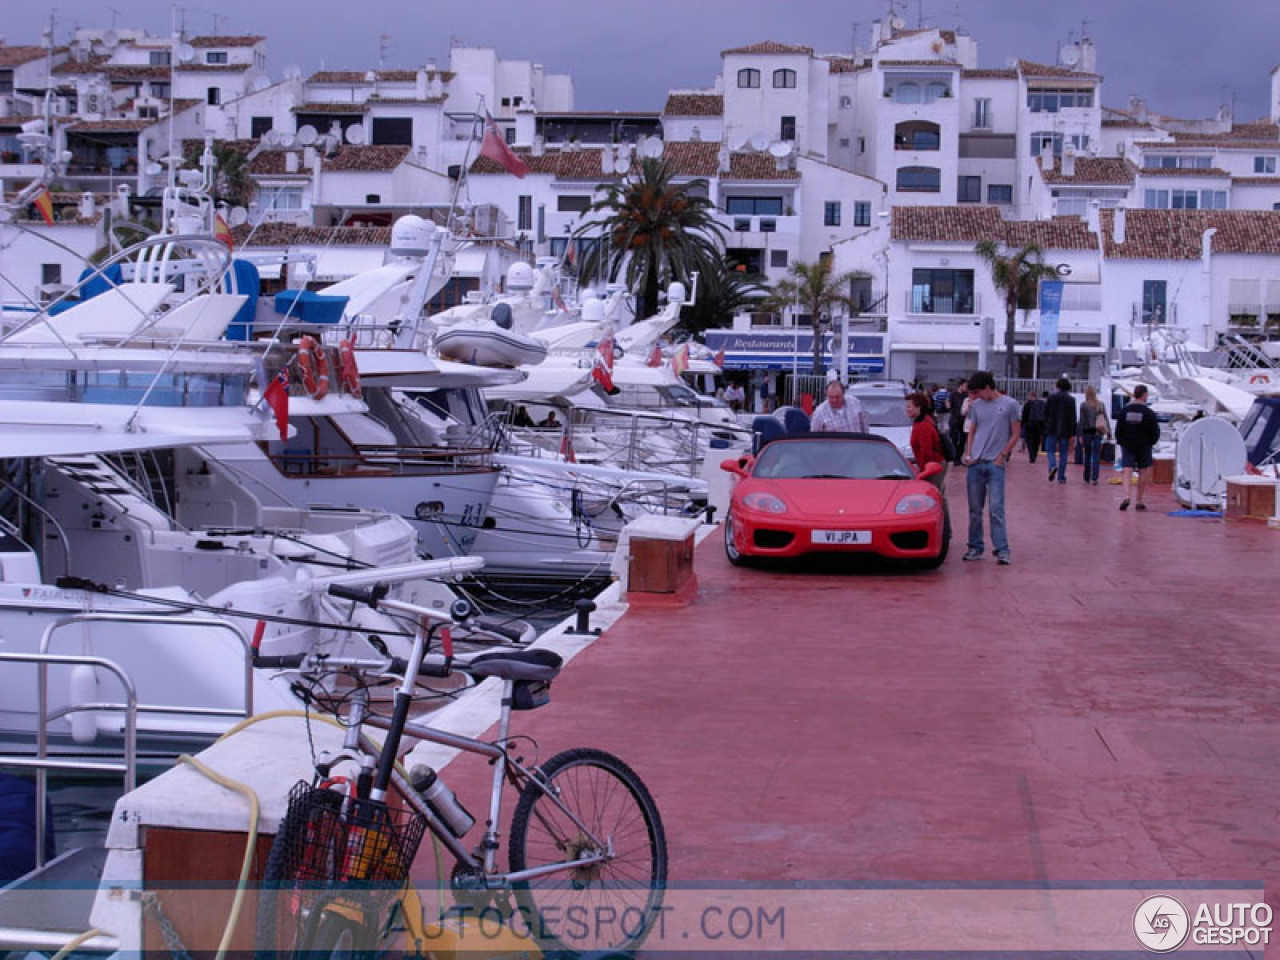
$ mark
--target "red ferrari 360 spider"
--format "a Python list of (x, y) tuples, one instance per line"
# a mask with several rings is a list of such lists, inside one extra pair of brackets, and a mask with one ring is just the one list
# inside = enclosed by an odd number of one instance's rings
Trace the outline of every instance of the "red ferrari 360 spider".
[(739, 566), (755, 558), (792, 557), (813, 552), (865, 552), (912, 561), (930, 570), (942, 564), (948, 552), (950, 532), (940, 491), (925, 479), (942, 470), (941, 464), (929, 464), (917, 475), (891, 441), (867, 434), (809, 433), (778, 438), (766, 444), (757, 455), (722, 461), (721, 468), (739, 477), (724, 524), (726, 553), (730, 561)]

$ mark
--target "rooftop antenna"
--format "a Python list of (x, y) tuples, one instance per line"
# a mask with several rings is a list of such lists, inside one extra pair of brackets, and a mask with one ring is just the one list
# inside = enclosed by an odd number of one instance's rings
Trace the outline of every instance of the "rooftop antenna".
[(213, 26), (212, 33), (213, 36), (221, 36), (220, 29), (220, 22), (227, 19), (225, 15), (219, 14), (215, 12), (211, 12), (210, 14)]
[(923, 7), (923, 0), (918, 0), (917, 8), (917, 29), (923, 29), (925, 22)]
[(386, 57), (391, 45), (391, 36), (387, 34), (381, 34), (379, 40), (378, 70), (381, 71), (385, 69)]
[(120, 12), (117, 8), (110, 6), (105, 7), (111, 14), (111, 21), (110, 28), (115, 30), (117, 18)]

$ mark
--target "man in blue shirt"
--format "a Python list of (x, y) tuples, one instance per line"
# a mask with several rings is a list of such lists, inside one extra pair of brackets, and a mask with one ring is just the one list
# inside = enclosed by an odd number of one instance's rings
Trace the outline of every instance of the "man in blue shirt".
[(1012, 398), (1001, 394), (996, 388), (993, 374), (982, 370), (969, 379), (969, 393), (972, 398), (967, 418), (971, 421), (963, 462), (968, 466), (967, 489), (970, 515), (968, 549), (963, 558), (966, 562), (980, 559), (984, 551), (983, 526), (983, 508), (988, 505), (990, 533), (993, 549), (1000, 565), (1011, 563), (1005, 518), (1005, 468), (1021, 434), (1020, 405)]

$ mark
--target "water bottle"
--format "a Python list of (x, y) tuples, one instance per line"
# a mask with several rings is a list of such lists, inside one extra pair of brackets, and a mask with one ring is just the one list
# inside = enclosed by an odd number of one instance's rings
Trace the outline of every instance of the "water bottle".
[(437, 772), (427, 764), (417, 764), (410, 770), (410, 781), (415, 790), (421, 795), (428, 805), (455, 837), (462, 838), (471, 828), (476, 821), (461, 803), (453, 792), (438, 776)]

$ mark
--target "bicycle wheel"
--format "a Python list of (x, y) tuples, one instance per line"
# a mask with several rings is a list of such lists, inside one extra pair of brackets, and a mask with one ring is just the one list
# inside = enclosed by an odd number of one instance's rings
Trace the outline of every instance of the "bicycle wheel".
[[(581, 824), (581, 828), (537, 784), (527, 784), (520, 794), (511, 825), (510, 867), (513, 872), (609, 852), (603, 861), (534, 878), (513, 885), (522, 920), (512, 927), (522, 933), (526, 926), (544, 952), (623, 951), (638, 947), (659, 915), (667, 878), (667, 848), (661, 820), (651, 795), (639, 777), (621, 759), (603, 751), (581, 748), (562, 752), (541, 766), (543, 781)], [(600, 851), (590, 837), (594, 836), (606, 849)]]
[(304, 960), (359, 960), (374, 956), (372, 942), (374, 938), (363, 924), (345, 915), (342, 907), (322, 907), (309, 932), (297, 945), (292, 957)]

